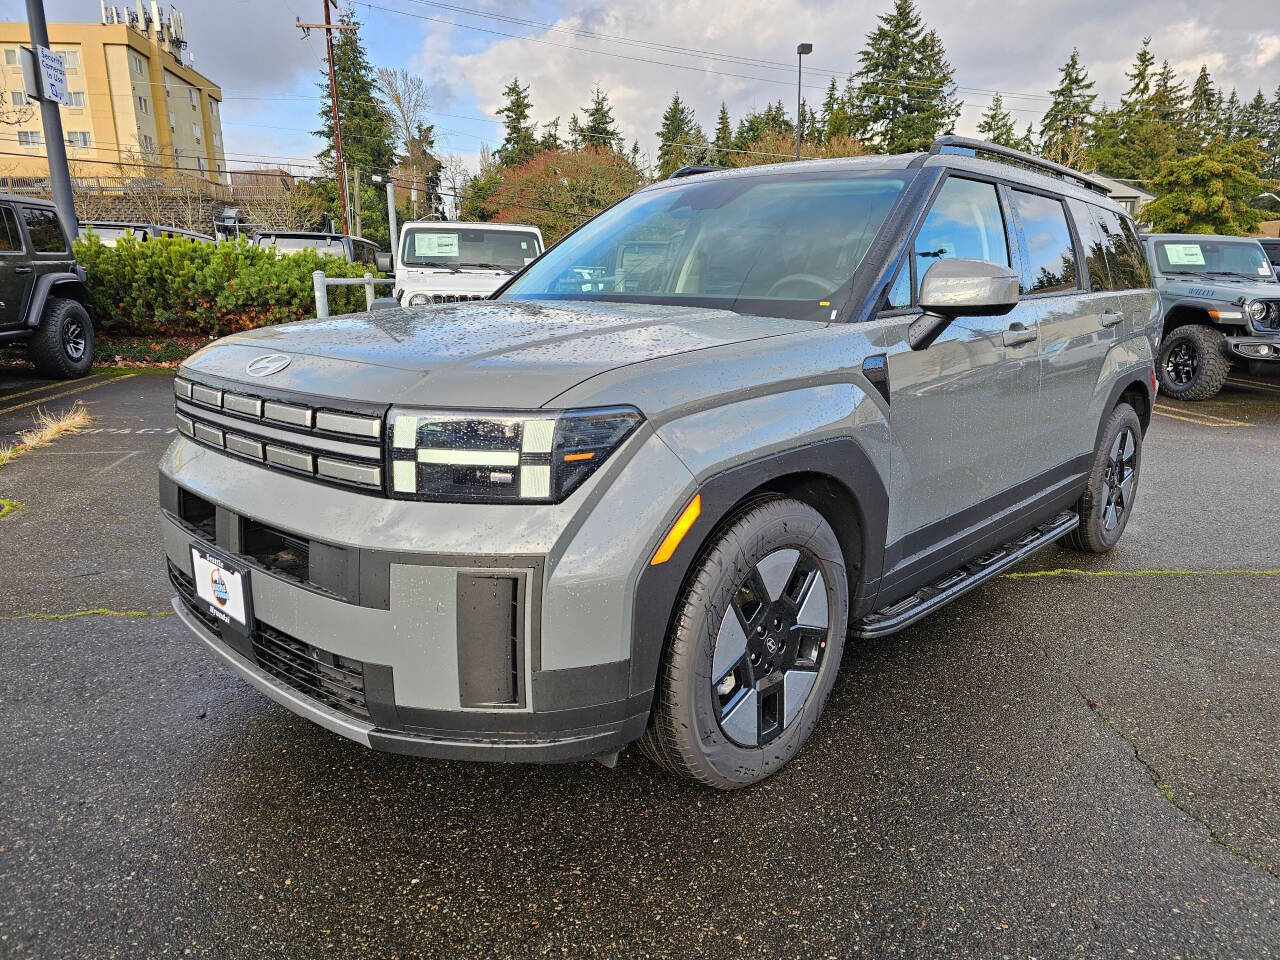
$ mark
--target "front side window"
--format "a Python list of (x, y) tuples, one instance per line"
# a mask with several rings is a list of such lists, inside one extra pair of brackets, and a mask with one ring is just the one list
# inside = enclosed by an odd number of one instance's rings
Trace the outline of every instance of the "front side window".
[(914, 248), (917, 277), (922, 279), (930, 266), (943, 259), (973, 259), (1006, 266), (1010, 264), (1007, 238), (995, 185), (950, 176), (944, 183), (917, 236)]
[(1072, 237), (1061, 200), (1016, 190), (1011, 192), (1013, 207), (1021, 224), (1027, 255), (1023, 265), (1021, 282), (1024, 293), (1052, 293), (1078, 289), (1078, 273)]
[(1255, 240), (1197, 239), (1157, 241), (1155, 245), (1157, 263), (1161, 274), (1176, 275), (1242, 277), (1257, 281), (1275, 281), (1275, 275), (1260, 244)]
[(402, 262), (408, 267), (497, 267), (513, 272), (533, 261), (541, 253), (536, 235), (528, 231), (470, 230), (453, 227), (414, 227), (407, 230), (403, 243)]
[(51, 210), (26, 207), (23, 211), (27, 234), (30, 238), (34, 252), (39, 253), (63, 253), (67, 251), (66, 239), (55, 213)]
[(701, 305), (778, 316), (809, 316), (828, 320), (832, 309), (830, 298), (853, 277), (911, 174), (904, 171), (880, 171), (719, 177), (698, 177), (634, 195), (594, 219), (535, 262), (508, 290), (505, 296), (517, 299), (569, 299)]

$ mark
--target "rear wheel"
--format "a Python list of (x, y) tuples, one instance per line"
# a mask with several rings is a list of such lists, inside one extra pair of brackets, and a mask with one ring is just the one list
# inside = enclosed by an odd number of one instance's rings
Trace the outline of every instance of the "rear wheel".
[(1175, 328), (1166, 335), (1161, 346), (1157, 367), (1161, 392), (1173, 399), (1191, 401), (1207, 400), (1217, 395), (1226, 381), (1230, 370), (1230, 363), (1223, 350), (1225, 335), (1211, 326), (1189, 324)]
[(797, 754), (821, 712), (839, 666), (848, 617), (848, 585), (840, 545), (828, 523), (813, 508), (794, 500), (779, 498), (750, 505), (717, 536), (700, 558), (674, 616), (658, 680), (652, 717), (640, 744), (647, 756), (669, 771), (720, 789), (740, 788), (761, 781)]
[(69, 379), (82, 377), (90, 371), (93, 359), (94, 334), (90, 318), (84, 307), (75, 300), (63, 298), (50, 298), (46, 303), (43, 317), (31, 337), (28, 348), (30, 358), (41, 375), (52, 378)]
[(1080, 525), (1060, 541), (1065, 545), (1084, 552), (1103, 553), (1110, 551), (1120, 539), (1131, 514), (1140, 476), (1142, 444), (1142, 427), (1137, 414), (1129, 404), (1121, 403), (1115, 409), (1103, 429), (1094, 457), (1086, 489), (1077, 506), (1080, 517)]

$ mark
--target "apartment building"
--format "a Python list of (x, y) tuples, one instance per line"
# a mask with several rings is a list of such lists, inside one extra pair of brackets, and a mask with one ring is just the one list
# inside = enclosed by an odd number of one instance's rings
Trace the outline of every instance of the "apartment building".
[[(192, 67), (182, 15), (171, 7), (166, 14), (155, 0), (148, 7), (138, 0), (134, 9), (103, 5), (101, 23), (51, 23), (48, 27), (51, 49), (64, 59), (72, 105), (61, 107), (62, 125), (73, 175), (111, 177), (148, 174), (147, 165), (176, 170), (220, 184), (229, 184), (222, 138), (220, 88)], [(38, 104), (26, 100), (18, 48), (30, 43), (27, 23), (0, 22), (0, 140), (0, 176), (45, 176), (48, 169)]]

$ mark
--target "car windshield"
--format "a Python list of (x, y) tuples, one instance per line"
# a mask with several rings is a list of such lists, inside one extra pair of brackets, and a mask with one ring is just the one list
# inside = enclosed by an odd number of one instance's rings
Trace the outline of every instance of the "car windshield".
[(89, 224), (84, 226), (87, 233), (91, 231), (103, 245), (114, 246), (117, 240), (127, 234), (131, 234), (140, 239), (145, 238), (145, 230), (141, 228), (135, 228), (119, 226), (106, 226)]
[(537, 235), (528, 231), (469, 229), (451, 226), (447, 227), (411, 227), (406, 230), (403, 246), (402, 262), (406, 266), (429, 266), (499, 268), (514, 272), (534, 260), (541, 253)]
[(291, 253), (306, 249), (313, 249), (324, 255), (329, 255), (342, 257), (346, 256), (345, 248), (340, 239), (332, 237), (275, 236), (259, 237), (259, 245), (271, 247), (282, 253)]
[(1241, 277), (1256, 281), (1276, 282), (1275, 273), (1260, 244), (1255, 241), (1203, 240), (1158, 241), (1155, 246), (1160, 273), (1167, 275), (1193, 274), (1202, 276)]
[(831, 297), (852, 278), (905, 184), (908, 173), (880, 171), (864, 173), (843, 171), (806, 174), (695, 177), (678, 185), (635, 194), (561, 241), (511, 285), (504, 296), (517, 299), (574, 299), (703, 305), (767, 315), (829, 318)]

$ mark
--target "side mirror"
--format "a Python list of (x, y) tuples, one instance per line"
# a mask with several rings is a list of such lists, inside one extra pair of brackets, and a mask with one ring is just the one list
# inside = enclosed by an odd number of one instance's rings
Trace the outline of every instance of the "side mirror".
[(391, 273), (393, 270), (392, 257), (390, 253), (379, 251), (375, 255), (375, 266), (378, 271), (384, 273)]
[(908, 340), (913, 350), (927, 348), (955, 318), (961, 316), (997, 316), (1009, 313), (1017, 305), (1019, 294), (1018, 276), (1008, 267), (983, 261), (966, 259), (951, 259), (937, 261), (927, 270), (921, 283), (918, 301), (925, 313), (909, 327)]

